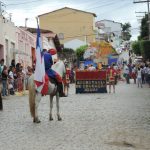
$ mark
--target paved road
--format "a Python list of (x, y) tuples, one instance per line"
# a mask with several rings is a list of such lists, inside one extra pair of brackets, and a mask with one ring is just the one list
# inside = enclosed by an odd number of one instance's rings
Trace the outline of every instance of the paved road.
[(74, 85), (71, 85), (69, 97), (61, 99), (60, 103), (61, 107), (61, 113), (64, 121), (58, 122), (56, 119), (56, 111), (54, 108), (54, 114), (55, 120), (51, 122), (48, 121), (49, 108), (49, 104), (48, 97), (43, 98), (39, 108), (39, 115), (42, 122), (39, 124), (33, 124), (30, 115), (28, 105), (28, 101), (27, 96), (20, 97), (14, 96), (7, 98), (3, 101), (4, 105), (4, 111), (0, 112), (0, 150), (150, 150), (150, 89), (145, 86), (144, 88), (137, 88), (137, 86), (133, 84), (127, 85), (124, 83), (119, 83), (116, 88), (116, 94), (75, 94)]

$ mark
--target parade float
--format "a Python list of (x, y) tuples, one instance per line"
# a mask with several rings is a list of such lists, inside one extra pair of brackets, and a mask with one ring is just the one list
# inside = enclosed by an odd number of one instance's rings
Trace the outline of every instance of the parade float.
[[(76, 93), (107, 93), (106, 72), (106, 69), (104, 69), (103, 70), (102, 65), (107, 65), (108, 63), (108, 56), (109, 56), (114, 53), (115, 53), (115, 51), (109, 43), (105, 42), (92, 42), (94, 43), (90, 43), (89, 47), (88, 47), (83, 56), (85, 61), (80, 64), (80, 68), (76, 71)], [(87, 69), (83, 69), (85, 68), (89, 65), (91, 65), (91, 64), (97, 68), (96, 70), (90, 71)]]

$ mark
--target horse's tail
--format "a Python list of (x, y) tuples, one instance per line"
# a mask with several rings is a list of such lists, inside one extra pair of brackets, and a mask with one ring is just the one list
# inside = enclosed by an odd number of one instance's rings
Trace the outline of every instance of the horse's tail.
[(34, 75), (31, 75), (28, 81), (28, 85), (29, 95), (29, 100), (30, 112), (32, 117), (35, 118), (35, 98), (36, 94), (34, 82)]

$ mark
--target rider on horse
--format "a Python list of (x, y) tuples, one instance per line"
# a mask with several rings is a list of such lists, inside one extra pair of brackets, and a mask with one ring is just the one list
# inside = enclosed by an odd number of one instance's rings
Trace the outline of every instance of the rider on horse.
[(49, 50), (48, 52), (46, 49), (43, 50), (44, 54), (45, 68), (46, 74), (47, 72), (48, 77), (54, 81), (55, 81), (56, 84), (58, 88), (59, 94), (60, 97), (64, 97), (65, 95), (63, 91), (63, 87), (62, 80), (61, 76), (57, 73), (51, 68), (53, 64), (53, 62), (52, 55), (56, 54), (56, 51), (52, 50), (54, 51)]

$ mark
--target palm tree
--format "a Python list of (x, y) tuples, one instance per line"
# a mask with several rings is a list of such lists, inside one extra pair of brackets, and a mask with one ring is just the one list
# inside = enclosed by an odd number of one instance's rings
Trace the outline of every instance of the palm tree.
[(129, 22), (128, 23), (122, 24), (122, 36), (123, 40), (127, 41), (130, 40), (131, 36), (131, 32), (130, 34), (131, 30), (130, 32), (131, 24)]

